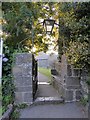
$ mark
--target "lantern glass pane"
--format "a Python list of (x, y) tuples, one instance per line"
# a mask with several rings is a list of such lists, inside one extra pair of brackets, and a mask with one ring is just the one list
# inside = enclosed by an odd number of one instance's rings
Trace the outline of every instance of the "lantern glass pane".
[(50, 35), (52, 33), (49, 31), (47, 31), (47, 34)]
[(52, 31), (52, 26), (47, 26), (47, 31)]
[(46, 25), (50, 25), (50, 21), (46, 21)]
[(52, 25), (53, 27), (54, 21), (52, 20), (48, 20), (50, 21), (45, 21), (46, 23), (46, 25)]

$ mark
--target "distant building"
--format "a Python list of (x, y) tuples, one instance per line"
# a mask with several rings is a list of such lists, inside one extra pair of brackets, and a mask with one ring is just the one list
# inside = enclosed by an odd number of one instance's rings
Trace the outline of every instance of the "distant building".
[(57, 55), (53, 54), (55, 53), (47, 54), (43, 52), (39, 52), (38, 56), (36, 56), (36, 58), (38, 61), (38, 66), (40, 67), (49, 68), (53, 68), (54, 67), (54, 63), (57, 59)]

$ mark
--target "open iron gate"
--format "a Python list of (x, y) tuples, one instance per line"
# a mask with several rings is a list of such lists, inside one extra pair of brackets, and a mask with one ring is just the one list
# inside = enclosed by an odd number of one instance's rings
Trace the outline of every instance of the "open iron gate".
[(36, 61), (33, 54), (32, 59), (33, 57), (32, 64), (33, 62), (32, 68), (32, 72), (33, 80), (32, 78), (33, 90), (33, 99), (35, 99), (35, 95), (37, 91), (38, 87), (38, 68), (37, 59)]

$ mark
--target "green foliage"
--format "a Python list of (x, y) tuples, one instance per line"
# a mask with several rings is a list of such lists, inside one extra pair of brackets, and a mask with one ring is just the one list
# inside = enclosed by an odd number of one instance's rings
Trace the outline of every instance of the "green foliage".
[[(47, 3), (49, 2), (43, 3), (44, 2), (40, 3), (39, 2), (33, 3), (34, 2), (28, 3), (24, 3), (21, 2), (17, 3), (3, 3), (2, 7), (3, 11), (3, 18), (5, 22), (3, 24), (3, 30), (6, 35), (5, 40), (6, 46), (7, 44), (14, 53), (13, 49), (15, 48), (17, 50), (14, 52), (26, 52), (31, 51), (32, 45), (32, 37), (33, 39), (35, 49), (36, 47), (36, 52), (34, 53), (37, 53), (41, 51), (45, 51), (45, 53), (48, 49), (48, 41), (50, 41), (50, 39), (48, 39), (44, 33), (45, 32), (41, 24), (37, 24), (41, 18), (42, 19), (48, 18), (48, 16), (53, 16), (57, 23), (58, 20), (60, 25), (58, 28), (59, 28), (59, 34), (57, 28), (54, 29), (55, 35), (53, 32), (52, 36), (55, 37), (56, 41), (55, 40), (55, 45), (58, 45), (58, 49), (59, 57), (64, 53), (67, 55), (69, 63), (73, 64), (76, 67), (84, 67), (89, 68), (90, 66), (90, 49), (89, 51), (90, 46), (90, 42), (89, 38), (90, 32), (90, 6), (90, 2), (80, 3)], [(7, 66), (7, 62), (3, 64), (3, 70), (6, 72), (3, 72), (4, 80), (3, 80), (4, 85), (8, 80), (8, 84), (10, 83), (10, 79), (12, 79), (11, 74), (11, 70), (12, 56), (10, 52), (10, 55), (8, 50), (5, 51), (6, 57), (10, 58)]]
[(23, 109), (27, 107), (28, 107), (28, 105), (24, 103), (23, 104), (19, 104), (18, 107), (19, 109)]
[(13, 84), (12, 69), (12, 65), (13, 57), (12, 59), (13, 55), (12, 57), (13, 53), (12, 55), (13, 52), (8, 48), (9, 47), (4, 44), (3, 53), (4, 53), (3, 62), (3, 66), (2, 71), (3, 75), (2, 80), (2, 100), (3, 114), (7, 109), (9, 104), (13, 103), (14, 99), (14, 90), (15, 88)]
[(88, 48), (88, 44), (85, 42), (82, 43), (77, 41), (73, 41), (72, 43), (72, 40), (69, 44), (69, 46), (66, 52), (66, 54), (68, 57), (68, 62), (76, 66), (77, 67), (83, 67), (81, 68), (85, 67), (86, 63), (87, 61), (89, 65), (89, 57), (87, 57), (85, 56), (89, 54)]
[[(72, 7), (73, 12), (69, 15), (71, 15), (71, 17), (68, 21), (68, 17), (66, 17), (66, 23), (65, 23), (68, 27), (70, 30), (70, 37), (68, 43), (68, 45), (66, 47), (66, 54), (68, 58), (68, 60), (69, 62), (77, 67), (82, 67), (82, 68), (84, 67), (89, 68), (90, 66), (90, 50), (89, 52), (90, 42), (89, 40), (90, 28), (89, 24), (90, 20), (89, 13), (90, 1), (89, 3), (87, 2), (85, 3), (79, 3), (78, 5), (76, 2), (74, 7)], [(85, 11), (86, 14), (79, 12), (81, 11)]]
[[(56, 38), (58, 42), (58, 50), (59, 56), (60, 56), (67, 51), (70, 52), (68, 49), (73, 45), (73, 41), (77, 43), (78, 45), (78, 42), (83, 44), (84, 49), (87, 49), (86, 47), (85, 44), (88, 44), (88, 48), (90, 47), (89, 35), (90, 33), (90, 27), (89, 25), (90, 19), (89, 15), (90, 11), (90, 2), (80, 3), (47, 3), (49, 2), (43, 3), (32, 3), (34, 2), (29, 3), (25, 3), (19, 2), (18, 4), (16, 3), (3, 3), (2, 8), (4, 12), (3, 17), (6, 22), (7, 23), (3, 23), (3, 30), (8, 36), (5, 38), (6, 44), (10, 46), (11, 47), (17, 48), (18, 44), (25, 39), (28, 38), (26, 41), (22, 42), (22, 45), (19, 47), (25, 49), (25, 46), (27, 46), (29, 52), (31, 50), (32, 46), (32, 37), (34, 42), (34, 46), (36, 49), (36, 53), (40, 52), (41, 51), (45, 51), (45, 53), (48, 49), (48, 44), (47, 44), (44, 42), (45, 41), (49, 41), (45, 37), (46, 35), (44, 33), (45, 31), (43, 29), (42, 24), (37, 24), (39, 23), (39, 19), (44, 19), (49, 17), (47, 16), (53, 16), (53, 17), (57, 22), (58, 20), (60, 25), (59, 30), (59, 34), (58, 31), (55, 27), (54, 31), (55, 33), (51, 34)], [(76, 62), (76, 64), (79, 64), (79, 63), (90, 64), (90, 63), (88, 63), (90, 56), (90, 54), (88, 54), (87, 55), (87, 50), (85, 50), (86, 52), (85, 54), (81, 56), (81, 55), (77, 57), (77, 54), (74, 55), (75, 58), (77, 58)], [(75, 61), (73, 57), (70, 58), (73, 60), (71, 60), (75, 65)], [(79, 49), (78, 49), (78, 51), (83, 51)], [(71, 56), (75, 53), (73, 52)], [(71, 42), (72, 40), (72, 44), (71, 46)], [(46, 39), (43, 41), (44, 38)], [(78, 63), (77, 63), (77, 59), (78, 61)], [(41, 34), (40, 36), (38, 35)], [(55, 43), (56, 44), (57, 46), (57, 43)]]
[(10, 120), (17, 120), (19, 118), (20, 114), (19, 109), (18, 111), (17, 107), (15, 107), (13, 113), (11, 115)]
[[(47, 48), (48, 47), (43, 47), (47, 45), (43, 42), (42, 41), (41, 36), (38, 36), (38, 34), (41, 34), (43, 39), (43, 36), (45, 36), (43, 33), (43, 28), (42, 24), (37, 24), (39, 23), (38, 21), (38, 17), (42, 16), (43, 17), (45, 17), (41, 14), (46, 11), (45, 10), (42, 12), (41, 10), (42, 6), (42, 2), (41, 4), (39, 3), (32, 3), (34, 2), (27, 3), (19, 2), (18, 4), (16, 3), (2, 3), (3, 14), (3, 18), (5, 22), (3, 24), (3, 29), (4, 33), (8, 36), (7, 37), (3, 36), (5, 37), (6, 44), (10, 47), (17, 49), (19, 47), (17, 47), (20, 42), (27, 38), (29, 38), (26, 41), (22, 42), (23, 43), (19, 46), (25, 49), (25, 46), (27, 46), (29, 52), (31, 50), (32, 46), (32, 38), (34, 41), (34, 45), (37, 49), (37, 53), (39, 51), (45, 50), (46, 52)], [(40, 11), (41, 11), (41, 12), (37, 12)], [(8, 9), (8, 13), (7, 11)]]
[(28, 105), (24, 103), (23, 104), (19, 104), (14, 106), (14, 109), (11, 115), (10, 120), (17, 120), (19, 118), (20, 114), (20, 109), (24, 109), (24, 108), (28, 107)]
[(80, 103), (84, 106), (86, 106), (88, 102), (88, 97), (83, 97), (82, 99), (81, 97)]

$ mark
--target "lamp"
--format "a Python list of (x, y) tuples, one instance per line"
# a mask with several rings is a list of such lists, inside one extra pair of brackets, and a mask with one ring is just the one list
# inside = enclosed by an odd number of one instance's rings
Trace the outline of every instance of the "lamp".
[(55, 20), (51, 19), (44, 19), (43, 24), (44, 27), (46, 31), (46, 34), (52, 34), (52, 32), (55, 22)]
[[(50, 34), (48, 35), (52, 34), (52, 31), (54, 27), (54, 23), (56, 25), (58, 25), (59, 29), (58, 43), (59, 45), (58, 44), (58, 49), (59, 53), (58, 51), (59, 57), (59, 61), (61, 61), (61, 56), (63, 53), (63, 45), (64, 41), (60, 39), (60, 33), (62, 33), (62, 30), (60, 28), (64, 27), (62, 26), (64, 25), (60, 24), (60, 17), (59, 19), (59, 24), (54, 21), (56, 20), (50, 19), (44, 19), (43, 24), (45, 31), (46, 29), (46, 34)], [(65, 43), (64, 46), (65, 48)], [(61, 43), (61, 47), (60, 45)]]

